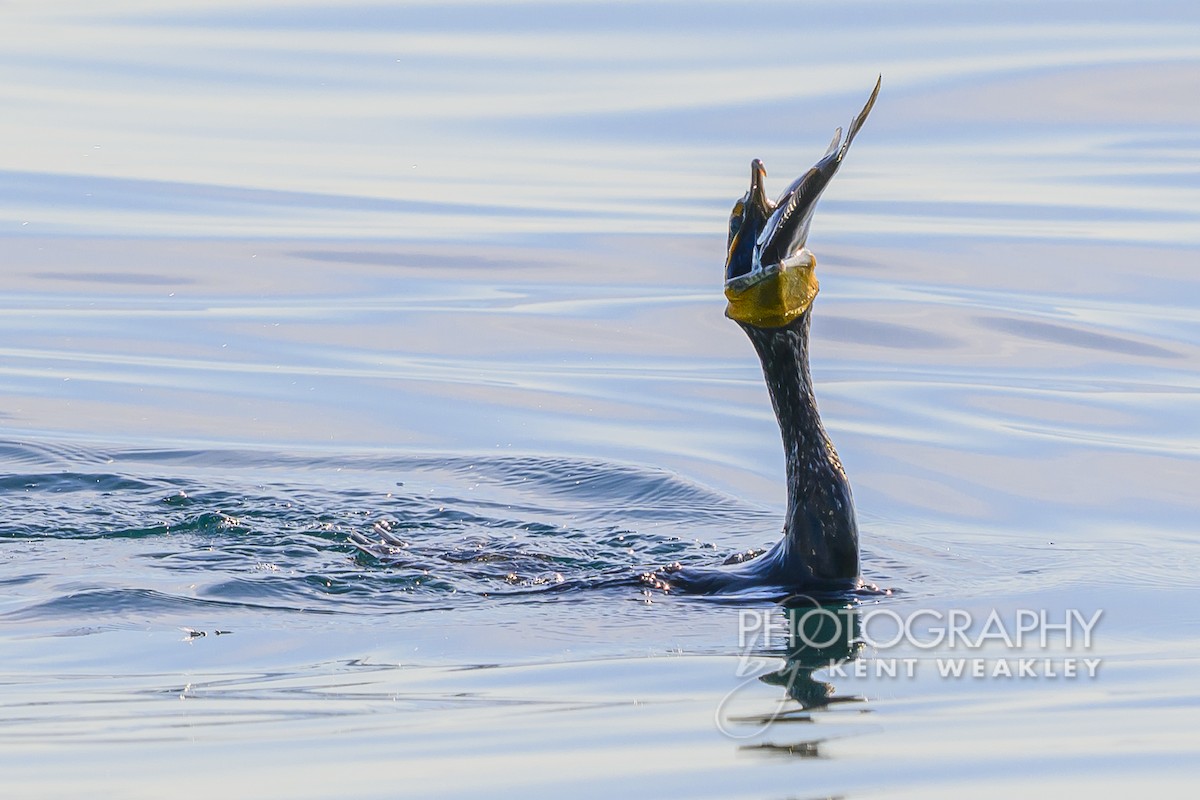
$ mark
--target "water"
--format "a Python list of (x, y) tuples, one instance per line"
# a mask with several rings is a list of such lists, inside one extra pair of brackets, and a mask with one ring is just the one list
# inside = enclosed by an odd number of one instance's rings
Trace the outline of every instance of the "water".
[[(895, 4), (521, 3), (513, 4), (123, 3), (8, 4), (1, 33), (0, 235), (4, 254), (0, 412), (0, 762), (5, 796), (372, 796), (683, 795), (705, 797), (1111, 796), (1191, 786), (1197, 767), (1196, 500), (1200, 110), (1188, 100), (1200, 74), (1200, 19), (1183, 3)], [(1093, 641), (962, 650), (912, 639), (885, 646), (808, 648), (738, 636), (755, 619), (788, 620), (767, 600), (730, 603), (666, 595), (626, 579), (671, 561), (715, 564), (777, 537), (784, 491), (778, 434), (750, 345), (723, 315), (719, 286), (726, 214), (760, 156), (774, 193), (818, 158), (835, 126), (847, 124), (882, 72), (882, 96), (817, 214), (810, 243), (821, 265), (811, 351), (821, 409), (856, 490), (866, 578), (894, 594), (860, 602), (856, 619), (879, 644), (890, 614), (998, 614), (1102, 612)], [(978, 654), (996, 663), (1038, 657), (1035, 676), (942, 677), (946, 660)], [(1063, 675), (1070, 659), (1100, 658), (1096, 677)], [(376, 559), (353, 542), (394, 540)]]

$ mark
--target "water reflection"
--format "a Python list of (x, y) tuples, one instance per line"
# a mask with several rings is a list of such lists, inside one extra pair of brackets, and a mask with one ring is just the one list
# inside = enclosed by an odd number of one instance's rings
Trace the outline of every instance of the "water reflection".
[(806, 597), (788, 599), (783, 609), (788, 628), (784, 667), (776, 671), (760, 676), (761, 682), (782, 687), (789, 698), (800, 704), (801, 709), (820, 709), (835, 703), (863, 700), (855, 695), (837, 695), (835, 685), (816, 678), (813, 674), (836, 664), (843, 664), (857, 660), (862, 648), (860, 639), (861, 621), (857, 605), (851, 603), (835, 604), (822, 604)]
[[(755, 632), (753, 644), (765, 645), (758, 652), (783, 656), (785, 662), (779, 669), (754, 676), (751, 680), (782, 688), (783, 694), (772, 709), (764, 713), (727, 713), (744, 683), (730, 694), (718, 715), (718, 725), (729, 737), (743, 740), (757, 737), (790, 724), (808, 724), (814, 722), (811, 712), (824, 710), (836, 704), (863, 701), (862, 696), (838, 693), (836, 686), (816, 675), (823, 670), (855, 661), (862, 651), (860, 614), (857, 604), (850, 602), (822, 602), (806, 596), (796, 596), (784, 601), (779, 612), (764, 616), (761, 630)], [(810, 738), (740, 745), (739, 750), (801, 758), (818, 758), (823, 738)], [(773, 650), (773, 646), (785, 642), (782, 653)], [(757, 662), (749, 658), (747, 664), (752, 668)]]

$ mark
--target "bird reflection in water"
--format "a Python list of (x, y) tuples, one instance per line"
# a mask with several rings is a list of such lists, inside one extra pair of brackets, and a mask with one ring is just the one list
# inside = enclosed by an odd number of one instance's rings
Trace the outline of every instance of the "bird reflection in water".
[[(779, 612), (784, 618), (765, 648), (757, 648), (744, 656), (744, 663), (754, 674), (740, 689), (752, 681), (779, 687), (784, 691), (775, 708), (765, 713), (725, 716), (725, 707), (738, 691), (731, 692), (717, 712), (718, 727), (731, 738), (744, 739), (756, 737), (781, 724), (814, 722), (812, 712), (821, 712), (837, 704), (864, 702), (864, 697), (851, 694), (839, 694), (835, 685), (816, 676), (830, 667), (852, 663), (859, 658), (863, 645), (861, 638), (861, 620), (857, 604), (853, 602), (821, 602), (808, 597), (793, 597), (783, 603)], [(761, 742), (743, 745), (739, 749), (758, 753), (803, 758), (820, 757), (820, 737), (782, 743)], [(758, 672), (763, 663), (759, 657), (776, 657), (781, 655), (785, 661), (779, 669), (763, 673)], [(782, 652), (769, 646), (777, 642), (785, 643)]]
[(759, 681), (784, 688), (788, 697), (797, 702), (803, 710), (822, 708), (835, 703), (862, 700), (858, 696), (838, 695), (833, 684), (818, 679), (813, 674), (836, 664), (843, 664), (857, 660), (862, 647), (859, 635), (861, 622), (857, 606), (849, 603), (823, 605), (806, 598), (798, 600), (793, 599), (783, 610), (788, 626), (788, 642), (784, 665), (780, 670), (760, 676)]

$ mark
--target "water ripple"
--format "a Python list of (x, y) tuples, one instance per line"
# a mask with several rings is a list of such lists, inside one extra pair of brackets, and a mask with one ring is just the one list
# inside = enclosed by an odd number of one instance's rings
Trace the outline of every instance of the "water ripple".
[[(14, 592), (5, 617), (13, 621), (79, 619), (121, 624), (217, 605), (347, 613), (420, 610), (453, 598), (523, 596), (621, 585), (630, 597), (635, 575), (674, 560), (718, 564), (738, 543), (730, 534), (758, 528), (771, 537), (772, 514), (662, 470), (598, 461), (548, 457), (331, 456), (223, 450), (130, 450), (99, 453), (29, 449), (9, 442), (0, 445), (18, 456), (8, 466), (21, 468), (0, 477), (6, 512), (0, 539), (10, 542), (8, 568), (43, 577), (14, 580), (0, 574)], [(67, 580), (60, 569), (39, 568), (66, 559), (86, 566)], [(106, 470), (62, 469), (63, 462), (104, 463)]]

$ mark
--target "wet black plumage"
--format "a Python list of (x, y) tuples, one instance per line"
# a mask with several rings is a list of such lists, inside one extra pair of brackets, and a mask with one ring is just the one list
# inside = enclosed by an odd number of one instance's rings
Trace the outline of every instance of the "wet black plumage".
[(782, 539), (762, 556), (732, 566), (712, 568), (672, 565), (654, 576), (671, 587), (698, 593), (732, 593), (771, 587), (793, 592), (835, 591), (859, 586), (859, 537), (850, 484), (837, 453), (822, 424), (813, 389), (809, 365), (809, 331), (816, 284), (812, 274), (816, 262), (804, 247), (817, 201), (837, 170), (874, 104), (880, 88), (878, 81), (867, 103), (851, 124), (843, 143), (840, 128), (825, 155), (772, 204), (763, 190), (765, 170), (757, 159), (751, 165), (751, 190), (736, 204), (731, 215), (725, 275), (730, 317), (736, 320), (752, 342), (760, 360), (785, 449), (788, 502)]

